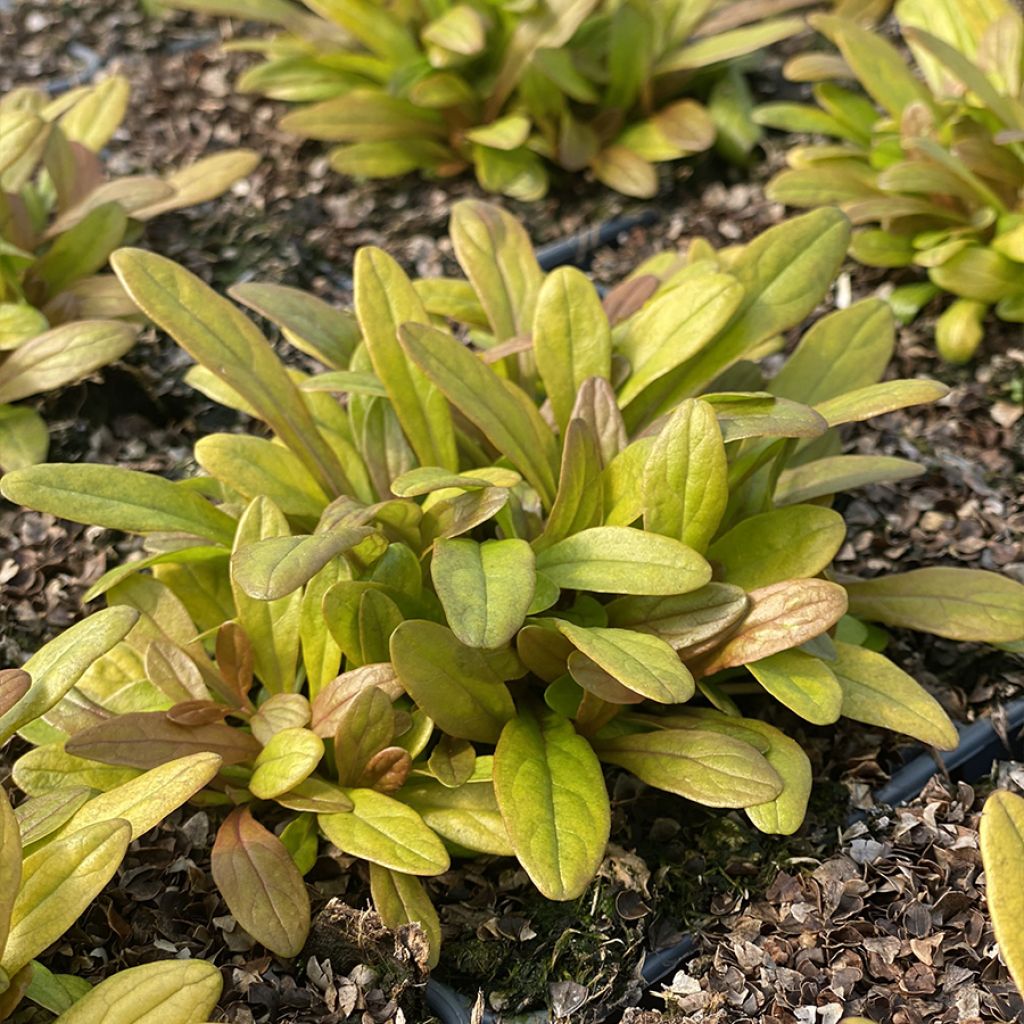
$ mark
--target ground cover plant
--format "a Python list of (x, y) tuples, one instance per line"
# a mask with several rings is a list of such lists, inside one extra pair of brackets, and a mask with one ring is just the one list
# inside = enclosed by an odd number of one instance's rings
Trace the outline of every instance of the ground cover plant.
[(657, 189), (656, 163), (708, 150), (717, 138), (734, 159), (746, 158), (761, 131), (750, 119), (751, 96), (738, 67), (723, 71), (733, 61), (803, 29), (803, 21), (791, 13), (812, 0), (768, 0), (759, 4), (645, 0), (626, 4), (596, 0), (571, 3), (513, 4), (495, 0), (367, 3), (363, 0), (299, 5), (289, 1), (176, 0), (174, 6), (268, 22), (274, 31), (263, 40), (239, 40), (231, 46), (261, 52), (266, 60), (240, 77), (239, 88), (303, 105), (283, 119), (282, 127), (301, 136), (333, 143), (329, 158), (335, 170), (361, 178), (396, 177), (416, 170), (430, 177), (448, 177), (472, 167), (482, 188), (524, 200), (538, 199), (548, 190), (550, 165), (572, 173), (588, 170), (606, 185), (631, 196), (652, 197)]
[(224, 150), (167, 175), (145, 174), (106, 180), (101, 152), (117, 130), (126, 111), (131, 87), (125, 78), (115, 75), (94, 86), (82, 86), (53, 99), (34, 87), (15, 88), (0, 99), (3, 129), (0, 147), (0, 468), (11, 469), (45, 460), (48, 448), (47, 425), (31, 407), (10, 403), (66, 385), (119, 358), (134, 344), (139, 312), (111, 273), (104, 273), (111, 251), (138, 238), (141, 224), (158, 215), (213, 199), (254, 168), (259, 159), (251, 150)]
[[(948, 292), (953, 298), (937, 322), (936, 341), (942, 356), (955, 363), (969, 360), (981, 342), (988, 313), (1014, 323), (1024, 322), (1024, 95), (1022, 88), (1024, 20), (1014, 4), (1000, 0), (964, 4), (951, 0), (898, 0), (893, 10), (914, 62), (909, 65), (895, 44), (847, 19), (817, 15), (810, 21), (839, 48), (841, 56), (808, 53), (790, 63), (791, 75), (819, 80), (813, 89), (818, 106), (778, 102), (760, 107), (756, 120), (781, 129), (830, 136), (834, 142), (796, 147), (787, 156), (790, 167), (770, 182), (768, 196), (798, 208), (837, 203), (860, 228), (854, 235), (850, 253), (863, 264), (881, 267), (919, 267), (927, 271), (928, 283), (898, 289), (893, 302), (902, 315), (911, 316), (935, 295)], [(851, 78), (860, 83), (868, 97), (840, 83)]]
[(980, 841), (987, 882), (987, 903), (1002, 956), (1018, 989), (1024, 996), (1024, 929), (1021, 925), (1024, 896), (1024, 798), (1007, 790), (998, 790), (987, 799), (981, 820)]
[[(119, 866), (130, 844), (215, 777), (221, 761), (214, 753), (198, 753), (178, 759), (100, 794), (86, 786), (67, 786), (40, 798), (24, 800), (13, 811), (5, 791), (0, 788), (0, 1021), (11, 1017), (25, 999), (56, 1015), (60, 1024), (130, 1024), (154, 1013), (169, 1024), (195, 1024), (208, 1018), (223, 987), (218, 969), (206, 962), (193, 960), (156, 961), (114, 974), (95, 987), (75, 976), (53, 974), (35, 959), (64, 933), (100, 893)], [(110, 609), (69, 629), (54, 646), (31, 657), (24, 668), (0, 671), (0, 750), (18, 729), (30, 727), (45, 709), (69, 691), (84, 668), (125, 638), (139, 619), (137, 611), (123, 607)]]
[(386, 923), (421, 922), (438, 957), (439, 924), (419, 878), (445, 872), (453, 855), (515, 855), (544, 896), (573, 900), (586, 890), (608, 842), (609, 806), (602, 764), (707, 806), (743, 808), (758, 829), (789, 834), (804, 820), (811, 766), (797, 743), (743, 705), (769, 695), (815, 725), (845, 717), (896, 730), (943, 749), (955, 745), (958, 734), (934, 698), (882, 654), (885, 624), (973, 642), (1015, 643), (1023, 637), (1024, 586), (992, 573), (936, 568), (840, 583), (827, 572), (846, 530), (829, 501), (840, 490), (918, 472), (907, 460), (841, 454), (839, 426), (945, 394), (932, 380), (880, 381), (894, 346), (889, 310), (869, 299), (819, 319), (768, 381), (753, 359), (783, 347), (782, 335), (808, 317), (828, 290), (849, 245), (850, 224), (838, 210), (820, 210), (774, 228), (747, 245), (719, 252), (700, 242), (648, 262), (603, 300), (576, 269), (541, 272), (521, 225), (495, 206), (467, 201), (454, 209), (451, 240), (467, 278), (411, 281), (381, 249), (358, 253), (354, 315), (276, 284), (237, 285), (233, 297), (278, 325), (291, 342), (328, 368), (313, 376), (286, 369), (248, 317), (172, 262), (135, 249), (116, 252), (112, 264), (133, 301), (198, 360), (191, 382), (265, 422), (275, 437), (211, 434), (195, 446), (205, 476), (178, 482), (107, 466), (37, 466), (7, 474), (0, 488), (8, 499), (73, 519), (146, 535), (147, 558), (111, 570), (89, 594), (140, 615), (130, 632), (84, 666), (64, 697), (38, 700), (43, 718), (19, 730), (35, 748), (15, 763), (13, 781), (34, 799), (80, 784), (103, 791), (190, 754), (218, 755), (222, 767), (196, 799), (229, 810), (213, 848), (213, 874), (236, 920), (274, 953), (297, 955), (310, 928), (303, 872), (312, 867), (320, 837), (369, 864), (373, 900)]

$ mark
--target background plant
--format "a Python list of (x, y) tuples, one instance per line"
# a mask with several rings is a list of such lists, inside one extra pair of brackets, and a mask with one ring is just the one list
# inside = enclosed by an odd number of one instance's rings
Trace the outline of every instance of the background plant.
[(770, 381), (754, 362), (819, 305), (844, 258), (851, 229), (841, 212), (823, 209), (778, 226), (747, 245), (717, 253), (705, 243), (653, 258), (601, 300), (585, 276), (570, 267), (543, 274), (520, 224), (491, 204), (457, 204), (451, 241), (467, 278), (411, 281), (381, 249), (361, 249), (356, 258), (354, 316), (277, 284), (240, 284), (232, 292), (328, 369), (312, 376), (286, 369), (247, 316), (172, 262), (135, 249), (114, 254), (114, 268), (134, 302), (199, 360), (190, 380), (213, 397), (264, 420), (274, 438), (214, 433), (195, 446), (205, 476), (179, 482), (108, 466), (37, 466), (6, 475), (0, 488), (9, 500), (146, 537), (147, 557), (108, 572), (88, 594), (140, 615), (127, 635), (86, 669), (65, 698), (20, 733), (36, 747), (15, 763), (14, 782), (33, 797), (61, 791), (73, 777), (103, 790), (193, 751), (216, 753), (223, 767), (197, 799), (231, 809), (213, 847), (213, 873), (235, 918), (275, 953), (298, 954), (310, 924), (302, 875), (314, 863), (320, 835), (369, 864), (373, 898), (386, 923), (422, 922), (437, 958), (440, 926), (419, 877), (445, 872), (452, 854), (514, 854), (541, 891), (554, 900), (581, 896), (602, 858), (611, 820), (602, 762), (703, 805), (742, 808), (761, 830), (788, 834), (801, 826), (812, 777), (806, 754), (763, 713), (771, 697), (818, 726), (846, 716), (948, 749), (958, 734), (934, 698), (882, 654), (881, 622), (963, 640), (1014, 643), (1024, 631), (1024, 586), (992, 573), (935, 568), (839, 584), (828, 573), (846, 529), (828, 503), (839, 490), (918, 473), (908, 460), (841, 454), (839, 426), (944, 394), (944, 386), (925, 380), (880, 382), (895, 344), (888, 306), (870, 299), (819, 319)]
[[(985, 317), (992, 308), (1000, 319), (1024, 323), (1024, 20), (1013, 4), (1000, 0), (966, 4), (951, 0), (898, 0), (894, 9), (904, 39), (917, 63), (908, 67), (900, 50), (881, 36), (848, 20), (817, 14), (810, 21), (837, 45), (842, 57), (811, 53), (793, 60), (789, 72), (799, 78), (822, 79), (813, 87), (818, 106), (782, 103), (761, 107), (755, 117), (766, 126), (831, 136), (836, 142), (794, 148), (788, 155), (789, 169), (778, 174), (767, 189), (770, 197), (797, 207), (838, 204), (861, 229), (852, 236), (851, 255), (869, 266), (926, 268), (931, 287), (898, 288), (893, 305), (908, 317), (941, 291), (954, 296), (937, 324), (937, 343), (942, 356), (957, 363), (971, 358), (982, 338)], [(858, 80), (870, 99), (831, 79), (852, 78)]]
[(472, 167), (482, 188), (528, 201), (542, 197), (548, 188), (548, 164), (576, 173), (589, 168), (600, 181), (629, 196), (652, 197), (658, 184), (654, 164), (707, 150), (721, 131), (723, 144), (735, 159), (746, 156), (760, 132), (750, 119), (750, 95), (740, 71), (719, 74), (732, 61), (803, 29), (799, 17), (772, 17), (812, 1), (765, 0), (759, 4), (653, 0), (627, 3), (599, 0), (510, 3), (499, 0), (385, 0), (307, 0), (305, 8), (285, 0), (176, 0), (176, 6), (267, 22), (277, 31), (265, 39), (234, 42), (232, 48), (258, 51), (268, 59), (239, 78), (240, 89), (304, 105), (284, 118), (281, 126), (301, 136), (339, 144), (329, 152), (333, 169), (358, 177), (387, 178), (415, 171), (442, 178)]
[(11, 469), (45, 460), (48, 444), (46, 424), (33, 409), (8, 403), (62, 386), (122, 356), (134, 343), (138, 312), (113, 275), (103, 272), (111, 251), (137, 237), (141, 224), (157, 215), (214, 198), (254, 168), (259, 158), (249, 150), (223, 151), (165, 176), (146, 174), (106, 180), (100, 153), (120, 125), (129, 100), (129, 84), (123, 77), (114, 76), (95, 86), (77, 88), (53, 100), (32, 87), (18, 88), (0, 98), (0, 467)]
[[(12, 810), (5, 791), (0, 788), (0, 1021), (11, 1018), (24, 998), (59, 1016), (58, 1024), (132, 1024), (156, 1014), (168, 1024), (195, 1024), (208, 1018), (221, 992), (219, 971), (207, 962), (186, 960), (159, 961), (117, 973), (95, 987), (75, 976), (52, 973), (35, 958), (61, 937), (113, 877), (131, 841), (144, 833), (214, 778), (221, 762), (217, 754), (197, 753), (173, 761), (129, 781), (109, 783), (104, 794), (89, 785), (65, 785), (45, 795), (25, 800)], [(28, 728), (72, 690), (86, 668), (116, 648), (138, 622), (139, 613), (127, 607), (109, 608), (74, 626), (19, 669), (0, 671), (0, 750), (18, 729)]]

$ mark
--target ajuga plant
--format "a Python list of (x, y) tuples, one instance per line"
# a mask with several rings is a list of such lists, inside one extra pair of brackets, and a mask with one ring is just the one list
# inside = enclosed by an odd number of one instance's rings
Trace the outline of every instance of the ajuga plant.
[(239, 88), (304, 105), (284, 118), (282, 127), (301, 136), (339, 144), (329, 151), (333, 169), (356, 177), (387, 178), (415, 171), (441, 178), (473, 168), (481, 187), (526, 201), (545, 194), (550, 163), (571, 173), (589, 170), (606, 185), (631, 196), (652, 197), (658, 185), (655, 164), (709, 149), (720, 129), (726, 151), (741, 159), (757, 141), (759, 130), (750, 118), (750, 93), (739, 70), (717, 74), (727, 63), (803, 29), (801, 18), (772, 16), (806, 6), (814, 0), (762, 0), (758, 3), (706, 0), (530, 0), (526, 2), (429, 0), (305, 0), (305, 8), (287, 0), (174, 0), (175, 6), (265, 21), (279, 30), (262, 40), (242, 40), (231, 46), (261, 52), (268, 60), (243, 74)]
[[(832, 143), (797, 147), (788, 154), (789, 168), (775, 177), (767, 189), (770, 197), (801, 208), (837, 203), (860, 229), (854, 234), (850, 253), (863, 264), (882, 267), (920, 267), (927, 271), (928, 282), (898, 289), (893, 301), (898, 312), (911, 318), (931, 298), (945, 291), (954, 297), (937, 321), (937, 345), (944, 358), (957, 362), (969, 360), (983, 337), (985, 316), (992, 308), (1003, 321), (1024, 321), (1024, 18), (1008, 0), (963, 3), (958, 0), (897, 0), (894, 10), (917, 69), (909, 66), (896, 45), (849, 20), (817, 15), (810, 21), (837, 45), (842, 55), (810, 54), (794, 59), (789, 70), (794, 77), (823, 79), (813, 86), (817, 106), (781, 102), (761, 107), (755, 116), (761, 124), (833, 137)], [(855, 77), (871, 99), (831, 80)]]
[(986, 881), (986, 898), (1001, 955), (1019, 991), (1024, 995), (1024, 913), (1024, 798), (1005, 790), (997, 790), (987, 799), (982, 815), (980, 829), (980, 846)]
[[(113, 877), (130, 843), (215, 778), (222, 760), (214, 753), (197, 752), (169, 762), (147, 773), (105, 777), (102, 794), (87, 776), (61, 779), (63, 784), (12, 808), (4, 789), (0, 787), (0, 1022), (12, 1018), (24, 999), (57, 1015), (58, 1024), (128, 1024), (156, 1020), (170, 1024), (196, 1024), (208, 1018), (221, 992), (221, 974), (209, 963), (191, 960), (161, 961), (119, 972), (94, 987), (78, 977), (53, 973), (34, 959), (61, 937)], [(84, 671), (117, 647), (137, 625), (139, 612), (124, 606), (107, 609), (71, 628), (46, 649), (31, 657), (23, 669), (0, 670), (0, 749), (17, 730), (27, 729), (64, 697), (75, 703), (74, 687)]]
[(112, 251), (136, 237), (142, 223), (159, 214), (214, 198), (253, 168), (258, 158), (248, 150), (224, 151), (164, 176), (142, 175), (106, 180), (100, 152), (121, 123), (129, 98), (128, 81), (116, 75), (95, 86), (78, 88), (54, 100), (32, 87), (17, 88), (0, 98), (0, 467), (11, 469), (45, 460), (48, 446), (47, 426), (33, 409), (9, 403), (67, 384), (125, 354), (135, 339), (137, 310), (112, 274), (102, 272)]
[(543, 894), (558, 901), (580, 897), (595, 874), (610, 834), (606, 765), (700, 804), (741, 809), (765, 832), (791, 833), (802, 824), (812, 776), (802, 748), (770, 721), (773, 699), (818, 726), (845, 716), (950, 749), (958, 734), (936, 700), (881, 653), (882, 623), (960, 639), (1012, 643), (1024, 635), (1024, 586), (992, 573), (936, 568), (842, 583), (828, 571), (846, 532), (829, 500), (839, 490), (919, 472), (908, 460), (842, 454), (837, 427), (944, 394), (944, 386), (925, 380), (880, 381), (894, 347), (888, 306), (870, 298), (817, 320), (776, 375), (766, 381), (752, 358), (776, 349), (824, 298), (849, 246), (849, 223), (837, 209), (814, 211), (722, 253), (701, 242), (651, 260), (601, 300), (586, 276), (570, 267), (543, 274), (520, 224), (494, 205), (465, 201), (453, 210), (452, 243), (467, 278), (411, 281), (385, 252), (369, 247), (356, 254), (354, 315), (278, 284), (239, 284), (232, 293), (328, 368), (314, 377), (286, 369), (250, 319), (171, 261), (136, 249), (115, 252), (112, 263), (131, 298), (199, 361), (191, 381), (219, 400), (264, 420), (273, 437), (218, 433), (199, 440), (194, 456), (207, 475), (178, 482), (104, 465), (40, 465), (6, 475), (0, 488), (10, 501), (146, 536), (147, 557), (108, 571), (88, 595), (138, 612), (139, 620), (23, 738), (37, 746), (15, 763), (13, 781), (34, 798), (61, 791), (73, 779), (101, 789), (194, 751), (217, 753), (224, 765), (200, 798), (230, 810), (213, 845), (213, 873), (235, 918), (276, 954), (298, 954), (310, 923), (302, 875), (315, 860), (320, 836), (368, 864), (372, 895), (385, 922), (421, 921), (437, 956), (439, 922), (419, 878), (447, 871), (451, 855), (514, 855)]

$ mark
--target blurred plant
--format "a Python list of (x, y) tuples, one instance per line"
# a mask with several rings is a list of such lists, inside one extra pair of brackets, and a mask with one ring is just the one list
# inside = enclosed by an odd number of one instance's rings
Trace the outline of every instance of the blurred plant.
[[(813, 15), (810, 22), (837, 45), (842, 55), (805, 54), (788, 65), (790, 77), (818, 81), (813, 90), (818, 107), (781, 102), (760, 107), (755, 116), (761, 125), (834, 137), (837, 143), (796, 147), (787, 155), (790, 168), (776, 176), (768, 187), (769, 197), (801, 208), (837, 203), (857, 225), (872, 225), (855, 232), (850, 252), (859, 262), (876, 267), (926, 267), (931, 284), (898, 288), (892, 302), (898, 314), (909, 319), (942, 290), (956, 297), (939, 319), (935, 338), (941, 355), (951, 362), (969, 361), (983, 338), (985, 317), (992, 308), (1002, 320), (1024, 323), (1024, 19), (1008, 0), (985, 0), (967, 5), (958, 0), (897, 0), (895, 11), (904, 39), (916, 59), (917, 75), (892, 43), (849, 20)], [(861, 84), (871, 100), (837, 83), (834, 79), (854, 78)]]
[(384, 251), (368, 247), (356, 255), (354, 316), (278, 284), (241, 284), (231, 292), (329, 369), (313, 376), (287, 370), (249, 319), (173, 262), (138, 250), (120, 250), (111, 262), (134, 302), (199, 361), (189, 379), (213, 398), (263, 419), (275, 438), (216, 433), (197, 442), (195, 457), (208, 476), (178, 482), (104, 465), (38, 466), (7, 474), (0, 487), (7, 499), (83, 522), (146, 535), (147, 557), (109, 571), (86, 596), (140, 614), (128, 636), (94, 661), (63, 700), (20, 734), (37, 747), (16, 762), (13, 781), (35, 798), (62, 789), (72, 776), (98, 788), (198, 750), (216, 753), (225, 765), (200, 797), (232, 809), (216, 837), (212, 870), (235, 918), (273, 952), (295, 956), (310, 926), (302, 875), (316, 860), (319, 835), (369, 864), (373, 899), (387, 924), (420, 920), (438, 957), (438, 920), (419, 878), (447, 871), (450, 854), (514, 854), (543, 894), (562, 901), (582, 895), (603, 857), (611, 817), (601, 762), (706, 806), (742, 808), (764, 832), (792, 833), (802, 823), (811, 783), (810, 763), (798, 744), (756, 710), (768, 695), (817, 726), (845, 716), (950, 749), (958, 734), (935, 699), (880, 652), (886, 636), (869, 621), (970, 641), (1013, 642), (1024, 636), (1024, 586), (992, 573), (933, 568), (842, 584), (825, 575), (846, 536), (842, 517), (827, 506), (837, 491), (919, 473), (906, 459), (841, 454), (839, 426), (944, 395), (945, 387), (928, 380), (880, 381), (895, 342), (889, 310), (869, 299), (819, 319), (770, 381), (750, 359), (775, 350), (824, 298), (849, 246), (849, 224), (838, 210), (820, 210), (776, 227), (747, 245), (717, 253), (705, 242), (651, 259), (605, 297), (575, 268), (543, 274), (520, 224), (497, 207), (467, 201), (453, 209), (452, 242), (467, 279), (410, 280)]
[[(525, 0), (330, 0), (304, 0), (312, 14), (289, 0), (172, 0), (174, 6), (266, 22), (281, 31), (262, 40), (241, 39), (230, 47), (261, 52), (268, 60), (243, 74), (238, 87), (305, 106), (283, 118), (282, 127), (304, 137), (342, 144), (329, 151), (333, 169), (360, 178), (387, 178), (418, 171), (430, 177), (446, 177), (472, 167), (482, 188), (528, 201), (542, 197), (548, 189), (548, 163), (573, 173), (588, 169), (605, 185), (631, 196), (651, 197), (658, 187), (655, 165), (709, 149), (717, 137), (732, 159), (744, 159), (760, 136), (750, 117), (752, 101), (743, 75), (728, 63), (803, 29), (801, 18), (772, 16), (806, 6), (815, 0), (729, 0)], [(706, 107), (692, 97), (707, 97)]]
[[(208, 1018), (221, 992), (220, 972), (207, 962), (184, 960), (161, 961), (118, 973), (94, 988), (75, 976), (54, 974), (34, 959), (65, 933), (116, 873), (131, 840), (141, 836), (215, 777), (221, 762), (216, 754), (195, 752), (128, 781), (108, 773), (102, 795), (87, 777), (38, 798), (29, 798), (12, 810), (5, 791), (0, 787), (0, 1022), (12, 1017), (24, 998), (59, 1016), (58, 1024), (132, 1024), (155, 1012), (165, 1024), (195, 1024)], [(138, 622), (139, 614), (128, 607), (110, 608), (76, 625), (18, 669), (0, 671), (0, 749), (17, 730), (29, 727), (73, 690), (83, 671), (115, 648)]]
[(1008, 791), (998, 790), (988, 797), (981, 817), (980, 846), (986, 881), (986, 897), (1001, 955), (1018, 990), (1024, 996), (1024, 799)]
[(121, 124), (129, 98), (129, 84), (116, 75), (95, 86), (77, 88), (53, 100), (31, 87), (17, 88), (0, 98), (0, 468), (13, 469), (45, 460), (48, 446), (47, 425), (30, 407), (7, 404), (70, 383), (123, 355), (134, 344), (136, 308), (112, 275), (102, 273), (111, 251), (138, 236), (140, 224), (162, 213), (202, 202), (219, 195), (256, 165), (258, 157), (248, 150), (223, 151), (167, 176), (139, 175), (105, 181), (100, 152)]

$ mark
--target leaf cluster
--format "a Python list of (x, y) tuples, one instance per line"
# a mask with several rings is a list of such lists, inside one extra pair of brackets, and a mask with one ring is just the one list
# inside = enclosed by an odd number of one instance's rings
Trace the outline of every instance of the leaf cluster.
[(28, 692), (42, 718), (17, 727), (34, 748), (15, 763), (15, 784), (40, 799), (76, 784), (107, 791), (184, 757), (216, 754), (222, 767), (196, 799), (231, 809), (214, 845), (213, 873), (236, 919), (275, 953), (297, 955), (310, 925), (302, 876), (315, 862), (320, 837), (369, 864), (372, 895), (386, 923), (421, 922), (437, 955), (441, 931), (420, 878), (446, 872), (452, 855), (514, 855), (547, 897), (579, 898), (602, 860), (611, 819), (603, 766), (616, 766), (657, 787), (707, 806), (741, 808), (765, 832), (790, 833), (801, 827), (812, 777), (801, 746), (768, 720), (773, 700), (818, 726), (845, 716), (949, 749), (958, 734), (934, 698), (882, 654), (884, 623), (961, 639), (1011, 644), (1024, 635), (1024, 586), (992, 573), (940, 568), (840, 583), (828, 573), (846, 533), (831, 496), (850, 488), (918, 473), (907, 460), (841, 454), (841, 425), (944, 395), (944, 386), (925, 380), (881, 381), (895, 342), (889, 307), (871, 298), (818, 319), (770, 380), (756, 363), (822, 302), (848, 249), (850, 225), (837, 209), (818, 210), (773, 228), (747, 245), (717, 252), (704, 242), (653, 258), (601, 299), (587, 277), (570, 267), (543, 274), (520, 223), (490, 203), (457, 204), (450, 233), (466, 279), (410, 280), (391, 257), (371, 247), (357, 253), (352, 314), (279, 284), (242, 283), (231, 294), (326, 368), (313, 375), (287, 369), (249, 318), (170, 260), (134, 249), (114, 253), (113, 268), (136, 304), (198, 360), (189, 379), (213, 398), (261, 418), (273, 436), (209, 434), (195, 448), (204, 476), (178, 482), (111, 466), (50, 464), (8, 473), (0, 487), (7, 499), (80, 521), (145, 535), (147, 557), (109, 571), (87, 595), (139, 619), (101, 654), (58, 638), (35, 657), (88, 662), (60, 702)]
[(137, 237), (144, 222), (160, 214), (212, 199), (253, 169), (258, 159), (250, 150), (227, 150), (165, 175), (143, 174), (107, 180), (100, 153), (121, 124), (129, 99), (129, 84), (125, 78), (115, 75), (94, 86), (82, 86), (54, 99), (31, 87), (16, 88), (0, 98), (0, 467), (13, 469), (45, 460), (48, 444), (46, 424), (31, 408), (9, 404), (72, 382), (122, 356), (135, 341), (137, 309), (112, 274), (103, 272), (112, 251)]
[(334, 170), (363, 178), (387, 178), (418, 171), (430, 177), (447, 177), (472, 167), (482, 188), (524, 200), (539, 199), (548, 190), (549, 164), (573, 173), (589, 169), (598, 180), (627, 195), (649, 198), (657, 188), (655, 164), (707, 150), (717, 139), (735, 159), (743, 159), (758, 140), (760, 131), (750, 118), (751, 98), (735, 61), (804, 28), (791, 11), (814, 0), (710, 3), (706, 0), (461, 0), (304, 0), (304, 7), (287, 0), (175, 0), (174, 6), (266, 22), (278, 30), (262, 40), (232, 44), (233, 48), (259, 51), (267, 60), (241, 75), (240, 89), (303, 105), (283, 119), (282, 127), (301, 136), (336, 143), (329, 157)]
[[(810, 53), (794, 59), (787, 68), (791, 77), (814, 81), (816, 105), (769, 103), (754, 114), (762, 125), (832, 137), (828, 143), (797, 147), (788, 153), (789, 168), (775, 177), (767, 190), (770, 197), (799, 208), (836, 204), (861, 228), (854, 233), (850, 254), (868, 266), (925, 268), (929, 283), (901, 287), (893, 297), (894, 309), (909, 320), (933, 297), (945, 292), (955, 297), (938, 320), (937, 343), (943, 358), (959, 363), (970, 359), (983, 337), (984, 319), (991, 309), (1004, 321), (1024, 323), (1024, 17), (1009, 0), (965, 4), (955, 0), (897, 0), (894, 13), (917, 68), (908, 65), (901, 50), (888, 40), (849, 19), (817, 14), (809, 20), (839, 48), (839, 54)], [(836, 81), (851, 78), (860, 83), (867, 97)]]
[[(100, 788), (66, 779), (64, 785), (23, 801), (13, 810), (5, 792), (0, 789), (0, 1022), (12, 1017), (24, 998), (57, 1015), (59, 1024), (132, 1024), (156, 1014), (168, 1024), (196, 1024), (209, 1018), (222, 987), (218, 969), (206, 962), (185, 960), (162, 961), (116, 973), (94, 988), (77, 976), (54, 974), (34, 959), (66, 932), (115, 874), (130, 844), (214, 778), (221, 764), (217, 754), (203, 752), (176, 759), (134, 779)], [(72, 692), (83, 671), (116, 647), (138, 623), (139, 613), (126, 607), (108, 609), (69, 629), (49, 649), (36, 653), (22, 669), (0, 671), (0, 745)]]

